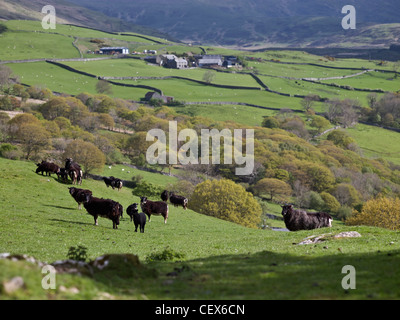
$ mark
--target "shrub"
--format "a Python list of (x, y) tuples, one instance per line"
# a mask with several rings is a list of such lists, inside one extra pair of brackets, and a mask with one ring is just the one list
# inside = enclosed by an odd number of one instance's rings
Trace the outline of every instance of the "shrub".
[(340, 204), (334, 196), (326, 192), (322, 192), (320, 195), (325, 204), (324, 209), (325, 210), (329, 212), (333, 212), (333, 213), (337, 212), (340, 208)]
[(352, 216), (353, 210), (351, 207), (344, 205), (339, 208), (337, 212), (337, 217), (342, 220), (346, 220), (346, 221)]
[(325, 206), (325, 202), (324, 201), (319, 193), (312, 191), (310, 191), (309, 194), (309, 208), (312, 209), (319, 211), (321, 211), (323, 210)]
[(221, 180), (207, 180), (197, 185), (189, 203), (190, 208), (200, 213), (236, 223), (248, 227), (257, 228), (261, 219), (261, 208), (259, 204), (252, 194), (246, 191), (242, 186), (237, 184), (230, 180), (223, 179)]
[(166, 247), (165, 247), (163, 251), (159, 252), (154, 252), (145, 258), (147, 262), (158, 261), (169, 261), (180, 260), (184, 259), (185, 255), (185, 254), (177, 252), (168, 246)]
[(8, 143), (5, 143), (0, 145), (0, 157), (1, 157), (13, 160), (19, 160), (23, 155), (21, 150), (16, 146)]
[(346, 220), (346, 224), (351, 225), (366, 225), (380, 227), (389, 229), (394, 230), (400, 230), (400, 198), (391, 198), (383, 197), (381, 198), (375, 199), (367, 201), (360, 212), (355, 211), (352, 217), (351, 217)]
[(149, 198), (155, 197), (159, 198), (160, 194), (163, 192), (164, 188), (160, 186), (142, 180), (138, 182), (137, 182), (136, 186), (132, 192), (132, 194), (140, 197), (142, 196), (151, 197)]
[(67, 255), (68, 259), (79, 261), (83, 261), (83, 262), (87, 260), (87, 251), (88, 249), (86, 247), (79, 245), (76, 247), (70, 247)]

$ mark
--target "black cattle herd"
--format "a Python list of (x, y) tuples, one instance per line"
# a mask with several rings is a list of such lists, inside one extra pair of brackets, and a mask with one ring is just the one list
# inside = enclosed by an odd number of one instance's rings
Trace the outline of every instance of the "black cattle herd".
[[(168, 201), (176, 207), (181, 205), (186, 211), (188, 203), (188, 199), (175, 193), (164, 190), (161, 194), (161, 201), (151, 201), (145, 196), (140, 197), (140, 207), (143, 212), (139, 213), (138, 203), (131, 204), (126, 210), (131, 222), (133, 221), (135, 225), (135, 233), (140, 225), (140, 232), (144, 233), (147, 214), (149, 223), (152, 215), (161, 215), (164, 219), (164, 223), (167, 223), (169, 208), (167, 202)], [(73, 187), (69, 187), (70, 194), (78, 204), (80, 210), (83, 204), (88, 213), (94, 217), (95, 225), (98, 225), (98, 216), (112, 220), (114, 229), (117, 229), (123, 214), (123, 208), (121, 204), (113, 200), (94, 197), (92, 191)], [(282, 208), (282, 213), (286, 227), (290, 231), (307, 230), (332, 226), (332, 218), (329, 214), (322, 212), (312, 213), (302, 210), (294, 210), (293, 205), (284, 205)], [(65, 168), (61, 168), (56, 164), (43, 161), (37, 165), (36, 173), (50, 175), (54, 173), (65, 182), (70, 178), (73, 184), (82, 185), (83, 174), (80, 166), (70, 158), (66, 158)], [(123, 181), (117, 178), (111, 176), (102, 178), (107, 187), (117, 188), (119, 192), (123, 186)]]
[[(139, 213), (138, 203), (131, 204), (125, 211), (130, 217), (130, 221), (135, 223), (135, 233), (140, 225), (140, 232), (143, 234), (146, 222), (146, 214), (150, 223), (151, 215), (161, 215), (164, 219), (164, 223), (167, 223), (169, 207), (167, 203), (168, 199), (175, 206), (182, 206), (185, 210), (187, 209), (188, 199), (182, 196), (176, 195), (175, 193), (164, 190), (161, 195), (162, 201), (151, 201), (144, 196), (140, 198), (140, 205), (142, 212)], [(113, 223), (113, 229), (117, 229), (123, 214), (123, 206), (119, 203), (113, 200), (94, 197), (92, 191), (74, 187), (69, 187), (69, 193), (78, 204), (78, 209), (81, 209), (83, 205), (89, 214), (93, 216), (95, 225), (98, 225), (98, 216), (110, 219)], [(64, 169), (53, 163), (43, 161), (37, 164), (36, 174), (45, 173), (50, 176), (53, 173), (57, 174), (59, 180), (67, 182), (69, 177), (73, 184), (80, 185), (82, 184), (83, 175), (82, 170), (78, 163), (74, 162), (72, 158), (67, 158)], [(110, 185), (113, 189), (117, 188), (119, 192), (123, 186), (123, 180), (111, 176), (102, 178), (108, 188)]]

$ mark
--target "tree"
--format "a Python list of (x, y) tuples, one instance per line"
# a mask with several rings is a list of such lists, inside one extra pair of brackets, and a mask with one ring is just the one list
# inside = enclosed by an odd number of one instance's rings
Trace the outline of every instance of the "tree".
[(279, 128), (280, 126), (280, 122), (275, 117), (271, 116), (265, 116), (262, 122), (261, 126), (267, 128), (271, 128), (271, 129), (275, 128)]
[(197, 185), (189, 203), (190, 208), (200, 213), (236, 223), (248, 227), (256, 228), (260, 222), (262, 212), (261, 207), (255, 198), (240, 185), (237, 184), (230, 180), (221, 179), (223, 180), (207, 180)]
[(319, 96), (313, 95), (309, 95), (305, 97), (300, 103), (302, 107), (306, 113), (309, 113), (313, 106), (314, 106), (315, 102), (319, 100)]
[(393, 230), (400, 230), (400, 198), (393, 198), (381, 197), (383, 198), (374, 199), (366, 202), (362, 208), (361, 212), (355, 212), (350, 218), (346, 219), (346, 224), (351, 225), (367, 225), (385, 228)]
[(255, 195), (260, 196), (269, 195), (271, 201), (277, 197), (281, 200), (284, 200), (292, 194), (292, 189), (288, 184), (283, 181), (277, 179), (271, 178), (264, 178), (257, 182), (253, 188)]
[(110, 96), (113, 92), (112, 89), (112, 85), (107, 81), (103, 80), (99, 80), (96, 84), (96, 92), (102, 94), (110, 94)]
[(104, 167), (106, 159), (102, 151), (90, 142), (83, 141), (78, 139), (73, 141), (69, 143), (63, 155), (63, 159), (71, 157), (72, 158), (83, 167), (84, 173), (87, 174), (97, 169), (101, 169)]
[(345, 205), (352, 207), (360, 202), (360, 197), (358, 191), (351, 184), (345, 183), (340, 183), (335, 189), (333, 193), (333, 194), (342, 206)]
[(24, 123), (20, 128), (18, 132), (17, 139), (21, 142), (23, 151), (26, 153), (25, 159), (29, 159), (32, 154), (36, 155), (36, 154), (45, 149), (51, 147), (50, 139), (51, 135), (41, 124), (33, 123)]
[(330, 123), (325, 117), (314, 115), (311, 123), (310, 126), (317, 129), (317, 133), (321, 133), (330, 126)]
[(327, 139), (331, 141), (336, 145), (343, 148), (348, 149), (351, 144), (355, 143), (355, 140), (348, 135), (345, 131), (341, 130), (334, 130), (328, 134)]
[(38, 110), (42, 113), (43, 117), (48, 120), (53, 120), (57, 118), (58, 117), (69, 117), (70, 111), (70, 107), (66, 102), (65, 98), (61, 97), (56, 97), (41, 105)]
[(0, 90), (2, 90), (9, 86), (11, 82), (11, 77), (13, 73), (11, 69), (9, 67), (2, 65), (0, 67)]
[(330, 194), (326, 192), (322, 192), (320, 195), (325, 204), (324, 209), (325, 211), (336, 213), (340, 208), (340, 204), (336, 199), (335, 197)]
[(305, 173), (304, 181), (301, 181), (306, 185), (312, 190), (319, 192), (321, 192), (329, 189), (333, 186), (335, 182), (335, 178), (333, 174), (330, 169), (322, 165), (314, 163), (306, 163), (301, 166), (301, 170), (303, 174)]
[(215, 72), (211, 71), (212, 70), (207, 70), (204, 74), (202, 79), (204, 79), (202, 80), (208, 83), (212, 83), (214, 81), (215, 77), (216, 77)]

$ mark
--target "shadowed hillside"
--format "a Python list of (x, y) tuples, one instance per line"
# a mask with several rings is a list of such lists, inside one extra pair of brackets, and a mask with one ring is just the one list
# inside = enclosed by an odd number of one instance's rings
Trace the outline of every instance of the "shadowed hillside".
[[(344, 42), (354, 43), (354, 46), (387, 46), (392, 42), (398, 40), (399, 26), (389, 34), (384, 31), (389, 27), (381, 24), (398, 23), (399, 2), (395, 0), (387, 0), (376, 2), (370, 0), (354, 1), (341, 0), (332, 2), (311, 0), (302, 1), (294, 0), (275, 1), (271, 0), (254, 0), (250, 1), (240, 0), (221, 1), (197, 0), (192, 1), (186, 0), (179, 1), (165, 0), (136, 1), (118, 0), (113, 2), (86, 0), (68, 0), (70, 1), (124, 20), (164, 31), (184, 41), (204, 43), (243, 46), (254, 45), (311, 46), (329, 46)], [(341, 21), (344, 16), (341, 12), (344, 5), (354, 5), (357, 10), (357, 31), (347, 32), (341, 28)]]

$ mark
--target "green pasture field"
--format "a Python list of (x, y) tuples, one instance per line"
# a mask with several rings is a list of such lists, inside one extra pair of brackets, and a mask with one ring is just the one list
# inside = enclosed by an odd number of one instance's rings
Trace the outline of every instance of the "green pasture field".
[(385, 91), (394, 92), (400, 90), (400, 77), (395, 78), (393, 73), (374, 72), (370, 72), (356, 77), (351, 78), (330, 80), (324, 80), (320, 82), (331, 84), (329, 83), (334, 83), (340, 85), (350, 86), (355, 88), (368, 89), (380, 89)]
[[(356, 100), (360, 101), (361, 105), (366, 106), (368, 105), (367, 97), (372, 92), (364, 92), (351, 90), (347, 90), (336, 87), (331, 87), (316, 83), (306, 81), (275, 78), (259, 76), (262, 81), (271, 89), (275, 91), (286, 93), (293, 95), (295, 94), (304, 96), (316, 94), (323, 98), (344, 100), (345, 99), (349, 99)], [(342, 80), (332, 80), (329, 82), (334, 82), (340, 84)], [(324, 110), (316, 108), (313, 107), (318, 113)], [(383, 94), (378, 94), (379, 97)], [(324, 104), (320, 104), (321, 107)]]
[(198, 102), (217, 101), (239, 102), (248, 103), (269, 107), (280, 108), (300, 109), (301, 107), (300, 103), (301, 99), (282, 96), (262, 90), (256, 90), (220, 88), (192, 82), (188, 80), (175, 79), (161, 80), (144, 80), (117, 80), (121, 83), (147, 85), (161, 89), (165, 95), (172, 96), (177, 100)]
[[(264, 52), (254, 53), (254, 57), (256, 57), (268, 60), (278, 60), (284, 62), (307, 63), (311, 63), (315, 64), (328, 66), (332, 67), (349, 68), (372, 69), (379, 69), (392, 70), (394, 63), (392, 62), (388, 62), (383, 65), (379, 65), (380, 61), (376, 61), (372, 60), (370, 61), (363, 59), (345, 59), (337, 58), (333, 61), (328, 60), (324, 57), (312, 54), (302, 51), (293, 51), (281, 50), (279, 51), (267, 50)], [(358, 71), (351, 70), (347, 70), (355, 73)], [(345, 70), (340, 70), (343, 72), (348, 72)]]
[(400, 165), (400, 145), (398, 144), (399, 138), (399, 133), (381, 128), (373, 126), (369, 126), (361, 124), (356, 125), (358, 126), (352, 127), (347, 129), (348, 133), (354, 138), (358, 146), (361, 148), (363, 155), (369, 158), (382, 158), (391, 162), (395, 164)]
[(7, 32), (0, 35), (0, 46), (2, 49), (0, 52), (0, 60), (15, 60), (38, 59), (69, 58), (79, 58), (80, 55), (77, 49), (73, 47), (72, 42), (74, 41), (73, 38), (62, 35), (28, 32)]
[[(81, 38), (108, 39), (125, 40), (125, 41), (143, 43), (154, 43), (153, 41), (147, 40), (141, 37), (138, 37), (138, 34), (132, 33), (123, 33), (125, 34), (129, 34), (129, 36), (109, 33), (91, 29), (72, 26), (60, 24), (57, 24), (55, 30), (50, 29), (48, 30), (44, 30), (41, 25), (41, 21), (30, 21), (15, 20), (11, 20), (4, 23), (10, 30), (15, 31), (21, 31), (38, 32), (62, 34), (63, 35)], [(169, 41), (150, 36), (144, 36), (147, 38), (162, 42), (169, 43)]]
[[(34, 63), (26, 63), (10, 64), (8, 65), (19, 78), (21, 83), (48, 88), (55, 92), (61, 92), (73, 95), (78, 95), (79, 93), (86, 92), (97, 95), (96, 88), (97, 79), (71, 72), (45, 62), (36, 62)], [(113, 86), (113, 93), (109, 96), (136, 101), (144, 97), (149, 90), (145, 89)]]
[(105, 166), (103, 170), (100, 174), (107, 177), (112, 176), (116, 177), (122, 180), (130, 181), (135, 175), (135, 177), (139, 175), (143, 177), (143, 179), (152, 183), (156, 185), (165, 187), (168, 184), (174, 184), (179, 180), (173, 176), (164, 175), (160, 173), (154, 173), (136, 169), (128, 166), (122, 165), (113, 165), (111, 166)]
[[(210, 70), (197, 68), (195, 69), (170, 69), (148, 64), (144, 60), (130, 59), (110, 59), (112, 60), (107, 60), (80, 62), (65, 62), (65, 64), (78, 70), (103, 77), (160, 77), (175, 76), (189, 78), (194, 80), (203, 81), (204, 74)], [(212, 83), (215, 84), (238, 86), (259, 87), (259, 85), (250, 75), (242, 74), (234, 74), (211, 71), (214, 75)]]
[(356, 70), (346, 70), (325, 68), (317, 66), (303, 65), (282, 64), (274, 62), (264, 61), (260, 62), (256, 61), (249, 61), (248, 63), (251, 68), (261, 75), (265, 75), (283, 77), (302, 79), (303, 78), (322, 78), (335, 77), (349, 75), (361, 72)]
[[(0, 260), (0, 283), (4, 283), (13, 277), (22, 276), (26, 287), (11, 293), (0, 291), (0, 299), (206, 299), (241, 300), (254, 299), (398, 299), (400, 295), (400, 274), (399, 265), (400, 240), (398, 232), (369, 227), (346, 227), (335, 220), (332, 228), (297, 232), (279, 232), (270, 230), (250, 229), (235, 224), (171, 206), (167, 224), (159, 217), (153, 217), (151, 222), (147, 222), (144, 234), (134, 232), (134, 227), (125, 213), (118, 230), (113, 230), (111, 221), (99, 217), (99, 226), (94, 226), (93, 218), (83, 210), (77, 210), (77, 204), (67, 192), (70, 185), (58, 182), (56, 178), (37, 175), (35, 163), (0, 159), (0, 251), (15, 254), (26, 254), (48, 263), (67, 258), (68, 248), (80, 245), (86, 247), (89, 260), (107, 253), (137, 254), (143, 268), (136, 269), (122, 264), (112, 270), (104, 269), (88, 276), (57, 274), (56, 281), (57, 289), (44, 291), (41, 286), (42, 274), (40, 268), (27, 262), (16, 262)], [(125, 207), (140, 200), (131, 194), (131, 189), (125, 187), (119, 192), (106, 187), (103, 181), (84, 180), (82, 187), (92, 190), (95, 196), (114, 199)], [(322, 243), (309, 245), (294, 245), (308, 236), (331, 232), (354, 231), (361, 233), (361, 238), (329, 240)], [(356, 290), (344, 290), (341, 285), (344, 276), (341, 272), (344, 265), (353, 265), (356, 270)], [(180, 258), (170, 261), (147, 262), (146, 257), (164, 250), (181, 254)], [(61, 286), (78, 289), (78, 293), (61, 290)], [(110, 169), (116, 176), (121, 166), (116, 168)], [(178, 269), (173, 276), (167, 274)]]

